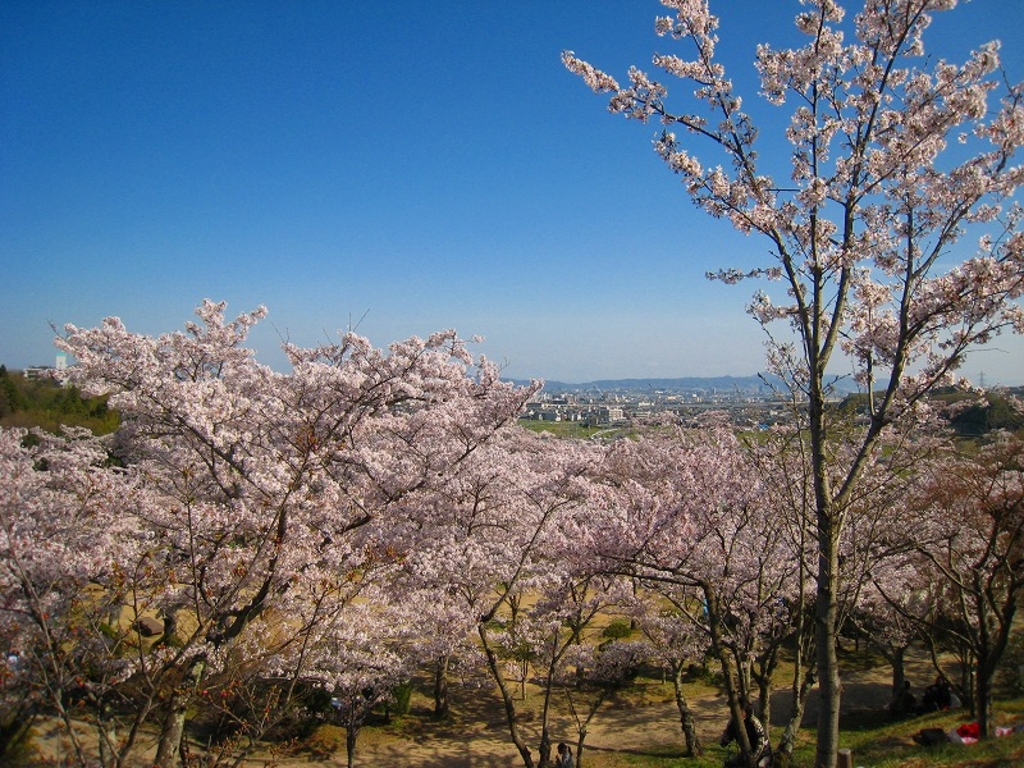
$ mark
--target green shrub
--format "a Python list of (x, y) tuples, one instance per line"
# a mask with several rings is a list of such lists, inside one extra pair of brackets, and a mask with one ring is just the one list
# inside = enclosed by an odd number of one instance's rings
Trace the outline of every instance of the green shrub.
[(411, 698), (413, 691), (413, 683), (411, 681), (398, 685), (392, 692), (393, 701), (389, 707), (389, 712), (395, 716), (400, 717), (408, 714), (410, 710)]
[(609, 623), (602, 632), (602, 637), (609, 640), (613, 640), (622, 639), (628, 637), (632, 634), (633, 629), (629, 621), (622, 619), (615, 619)]

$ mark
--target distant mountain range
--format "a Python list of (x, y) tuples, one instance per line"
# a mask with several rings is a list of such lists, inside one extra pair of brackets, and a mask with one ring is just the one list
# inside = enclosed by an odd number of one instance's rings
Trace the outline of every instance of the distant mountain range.
[[(706, 391), (714, 390), (720, 392), (763, 392), (770, 388), (768, 382), (777, 386), (781, 384), (777, 378), (767, 375), (761, 376), (756, 375), (742, 376), (696, 377), (668, 378), (637, 378), (597, 380), (580, 383), (570, 383), (558, 381), (545, 381), (544, 391), (551, 393), (571, 391), (598, 391), (625, 390), (636, 392), (651, 391), (671, 392), (676, 390), (689, 392), (701, 390)], [(855, 387), (850, 387), (848, 391), (855, 391)]]
[[(579, 383), (572, 383), (550, 380), (545, 381), (543, 391), (549, 393), (597, 391), (664, 392), (677, 392), (714, 391), (723, 395), (729, 392), (763, 394), (773, 389), (784, 390), (784, 386), (779, 378), (768, 374), (761, 375), (705, 377), (605, 379)], [(825, 382), (831, 384), (834, 393), (843, 396), (862, 391), (851, 376)], [(517, 385), (529, 384), (528, 380), (510, 379)]]

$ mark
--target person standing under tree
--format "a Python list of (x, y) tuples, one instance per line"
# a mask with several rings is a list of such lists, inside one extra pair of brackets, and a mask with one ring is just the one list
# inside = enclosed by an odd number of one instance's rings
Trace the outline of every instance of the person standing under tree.
[(557, 746), (557, 756), (555, 762), (555, 768), (573, 768), (574, 764), (573, 756), (571, 748), (565, 742), (560, 742)]
[[(753, 758), (753, 764), (761, 768), (766, 768), (772, 764), (772, 753), (767, 733), (760, 721), (753, 713), (753, 707), (748, 701), (744, 700), (740, 704), (744, 714), (744, 725)], [(735, 719), (731, 718), (720, 739), (720, 745), (724, 747), (733, 741), (738, 741), (738, 734)], [(746, 764), (741, 753), (728, 757), (723, 765), (727, 768), (738, 768)]]

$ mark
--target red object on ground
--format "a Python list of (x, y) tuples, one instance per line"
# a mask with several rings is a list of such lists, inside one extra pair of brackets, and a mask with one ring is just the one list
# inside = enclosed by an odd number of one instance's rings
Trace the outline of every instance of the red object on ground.
[(962, 738), (978, 739), (980, 736), (980, 725), (976, 722), (962, 724), (956, 729), (956, 733)]

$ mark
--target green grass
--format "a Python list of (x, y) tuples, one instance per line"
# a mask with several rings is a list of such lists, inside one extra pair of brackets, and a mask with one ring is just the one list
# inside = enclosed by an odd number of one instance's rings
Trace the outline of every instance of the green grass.
[[(932, 747), (922, 747), (907, 738), (925, 728), (942, 728), (946, 733), (969, 719), (967, 710), (949, 712), (937, 713), (892, 723), (878, 724), (865, 723), (861, 728), (855, 720), (842, 732), (842, 745), (853, 750), (855, 765), (873, 766), (881, 768), (937, 766), (941, 768), (992, 768), (1024, 765), (1024, 733), (966, 745), (948, 743)], [(1004, 725), (1024, 722), (1024, 698), (996, 701), (995, 719), (997, 724)]]
[[(957, 713), (946, 713), (868, 727), (842, 729), (841, 734), (841, 748), (852, 750), (853, 765), (868, 768), (1018, 768), (1024, 765), (1024, 733), (967, 745), (949, 743), (933, 747), (923, 747), (913, 742), (911, 736), (923, 728), (940, 727), (949, 732), (967, 718), (965, 710)], [(690, 768), (720, 768), (727, 752), (719, 746), (706, 744), (706, 754), (700, 758), (684, 758), (676, 747), (664, 749), (664, 754), (656, 754), (657, 748), (647, 754), (609, 753), (585, 753), (585, 768), (666, 768), (670, 766)], [(791, 764), (792, 768), (813, 768), (815, 754), (815, 729), (804, 727), (799, 734), (799, 743)], [(1000, 703), (997, 712), (997, 722), (1024, 722), (1024, 699)], [(777, 741), (779, 734), (773, 731), (773, 740)]]

